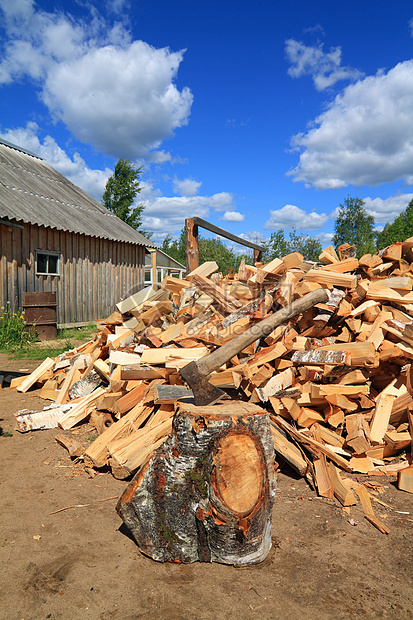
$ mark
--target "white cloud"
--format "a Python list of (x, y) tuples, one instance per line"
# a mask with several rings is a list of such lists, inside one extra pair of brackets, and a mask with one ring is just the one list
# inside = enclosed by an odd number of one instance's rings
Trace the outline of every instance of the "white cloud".
[(399, 194), (390, 197), (384, 200), (380, 198), (375, 198), (373, 199), (369, 197), (363, 198), (364, 206), (368, 213), (374, 217), (376, 223), (385, 224), (389, 222), (391, 223), (400, 213), (406, 209), (409, 203), (413, 198), (413, 193), (408, 193), (406, 194)]
[(328, 216), (324, 213), (320, 214), (313, 212), (309, 213), (293, 205), (286, 205), (280, 209), (270, 211), (271, 216), (264, 226), (265, 229), (290, 229), (295, 228), (299, 230), (316, 230), (322, 228), (328, 220)]
[(18, 19), (27, 19), (32, 14), (33, 10), (33, 0), (0, 0), (0, 8), (4, 13), (5, 17), (7, 21), (12, 21)]
[[(397, 216), (406, 209), (408, 205), (413, 198), (413, 193), (399, 193), (386, 199), (378, 197), (375, 198), (367, 197), (362, 198), (364, 205), (363, 205), (367, 212), (374, 217), (377, 230), (382, 230), (386, 223), (392, 223)], [(329, 219), (336, 220), (340, 212), (340, 207), (338, 207), (329, 215)]]
[(197, 195), (200, 187), (203, 184), (200, 182), (198, 182), (191, 178), (187, 178), (181, 180), (175, 177), (173, 180), (173, 188), (175, 193), (180, 195), (189, 197)]
[(171, 197), (154, 195), (147, 191), (140, 194), (140, 198), (145, 205), (145, 209), (143, 215), (143, 228), (152, 231), (162, 239), (168, 234), (176, 234), (183, 228), (186, 218), (197, 216), (207, 220), (211, 211), (222, 211), (233, 210), (232, 198), (231, 194), (223, 193), (215, 194), (211, 196), (179, 196)]
[(242, 233), (239, 236), (244, 239), (251, 242), (256, 244), (259, 245), (264, 242), (268, 240), (267, 239), (261, 232), (257, 231), (246, 231), (248, 232)]
[(245, 218), (245, 215), (240, 213), (236, 211), (226, 211), (222, 217), (221, 219), (225, 221), (232, 222), (243, 222)]
[(292, 146), (302, 151), (298, 166), (287, 173), (297, 181), (301, 181), (318, 189), (336, 189), (352, 184), (357, 186), (366, 185), (377, 185), (403, 179), (410, 185), (413, 181), (412, 175), (413, 163), (413, 125), (411, 121), (413, 114), (413, 61), (409, 60), (398, 64), (387, 73), (380, 73), (375, 76), (371, 76), (345, 88), (335, 99), (326, 111), (317, 118), (307, 133), (296, 134), (291, 141)]
[(304, 28), (303, 32), (305, 33), (314, 34), (318, 34), (322, 36), (325, 36), (325, 31), (321, 24), (316, 24), (315, 26), (311, 27)]
[(332, 239), (334, 235), (334, 233), (318, 233), (316, 237), (320, 242), (322, 246), (323, 249), (331, 245), (332, 245)]
[(341, 57), (342, 53), (340, 47), (331, 48), (329, 53), (325, 53), (321, 43), (316, 46), (307, 46), (300, 42), (293, 39), (286, 40), (286, 52), (287, 58), (291, 64), (288, 73), (291, 77), (296, 78), (306, 75), (310, 75), (317, 90), (321, 91), (333, 85), (337, 82), (343, 80), (355, 80), (364, 75), (359, 71), (350, 67), (341, 66)]
[(34, 10), (30, 2), (18, 2), (16, 7), (8, 0), (0, 0), (6, 18), (7, 32), (3, 42), (0, 60), (0, 83), (7, 84), (26, 77), (33, 79), (40, 89), (40, 96), (55, 120), (63, 122), (76, 138), (111, 156), (134, 158), (148, 156), (157, 161), (170, 159), (169, 154), (158, 151), (162, 141), (173, 134), (174, 130), (188, 123), (193, 97), (191, 91), (185, 86), (180, 92), (174, 82), (184, 54), (183, 50), (172, 52), (167, 48), (157, 49), (142, 41), (131, 41), (129, 32), (118, 22), (111, 27), (100, 17), (92, 17), (88, 22), (74, 21), (67, 15)]

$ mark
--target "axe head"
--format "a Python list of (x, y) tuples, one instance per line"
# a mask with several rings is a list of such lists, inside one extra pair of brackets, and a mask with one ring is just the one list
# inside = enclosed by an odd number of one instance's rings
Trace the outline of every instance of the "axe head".
[(189, 386), (192, 390), (196, 406), (204, 406), (213, 404), (225, 395), (223, 391), (217, 387), (209, 383), (205, 376), (200, 373), (195, 362), (193, 361), (180, 369), (180, 375), (182, 378)]

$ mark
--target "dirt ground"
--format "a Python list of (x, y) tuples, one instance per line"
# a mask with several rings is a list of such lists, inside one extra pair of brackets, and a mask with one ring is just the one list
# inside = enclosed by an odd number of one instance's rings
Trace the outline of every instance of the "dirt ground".
[[(3, 568), (0, 581), (0, 618), (7, 620), (60, 619), (64, 620), (203, 619), (234, 619), (267, 618), (289, 620), (306, 618), (329, 619), (413, 619), (413, 556), (412, 552), (413, 496), (396, 489), (394, 477), (382, 476), (369, 479), (385, 487), (377, 497), (389, 507), (373, 502), (376, 513), (392, 531), (385, 536), (365, 520), (359, 503), (348, 515), (336, 501), (319, 498), (314, 490), (302, 479), (297, 479), (284, 467), (278, 473), (278, 488), (273, 514), (273, 548), (263, 564), (241, 569), (226, 565), (194, 563), (190, 565), (160, 564), (142, 555), (125, 530), (115, 510), (116, 499), (127, 485), (104, 472), (90, 478), (81, 465), (72, 464), (65, 450), (54, 441), (57, 429), (22, 434), (15, 430), (14, 414), (21, 409), (41, 410), (45, 404), (35, 390), (23, 395), (7, 388), (0, 391), (0, 507), (1, 521), (0, 558)], [(39, 362), (11, 361), (0, 355), (0, 372), (35, 368)], [(83, 424), (74, 436), (86, 445), (95, 436), (92, 427)], [(368, 476), (358, 476), (359, 481), (367, 480)]]

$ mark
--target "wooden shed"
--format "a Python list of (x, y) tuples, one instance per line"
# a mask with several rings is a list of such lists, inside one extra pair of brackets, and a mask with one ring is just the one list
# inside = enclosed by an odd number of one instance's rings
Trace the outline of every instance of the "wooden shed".
[(145, 278), (145, 253), (156, 246), (55, 170), (38, 156), (0, 139), (0, 305), (4, 306), (8, 301), (14, 308), (23, 308), (23, 293), (44, 292), (55, 292), (57, 303), (57, 322), (60, 326), (89, 322), (112, 314), (117, 301), (143, 288)]

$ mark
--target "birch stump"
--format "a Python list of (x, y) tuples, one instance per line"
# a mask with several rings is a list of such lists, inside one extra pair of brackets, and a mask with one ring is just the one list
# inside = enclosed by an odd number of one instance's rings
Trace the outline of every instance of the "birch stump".
[(117, 511), (132, 534), (143, 553), (158, 561), (189, 562), (200, 561), (244, 565), (261, 562), (267, 555), (271, 547), (271, 515), (275, 491), (275, 480), (273, 471), (274, 449), (268, 414), (258, 406), (244, 402), (232, 401), (225, 404), (200, 407), (187, 403), (179, 403), (174, 419), (172, 435), (154, 454), (129, 485), (118, 502)]

